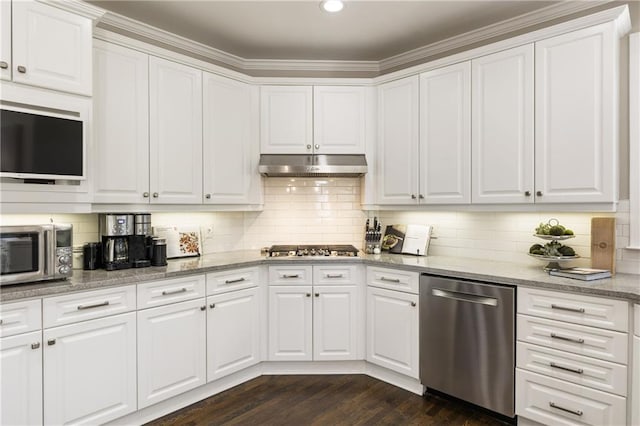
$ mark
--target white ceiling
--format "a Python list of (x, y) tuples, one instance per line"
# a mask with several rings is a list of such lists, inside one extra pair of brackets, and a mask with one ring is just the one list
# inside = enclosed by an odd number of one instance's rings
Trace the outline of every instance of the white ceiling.
[(142, 0), (134, 1), (90, 0), (89, 3), (245, 59), (318, 60), (378, 61), (473, 30), (562, 3), (557, 1), (381, 1), (345, 0), (345, 7), (342, 12), (335, 14), (324, 13), (319, 7), (319, 0), (267, 1), (162, 1)]

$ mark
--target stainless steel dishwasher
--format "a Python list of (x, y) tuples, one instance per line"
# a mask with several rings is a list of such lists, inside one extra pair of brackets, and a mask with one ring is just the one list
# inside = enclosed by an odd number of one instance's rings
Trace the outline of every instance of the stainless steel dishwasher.
[(472, 403), (511, 418), (515, 417), (515, 288), (511, 287), (433, 276), (422, 274), (420, 280), (420, 376), (422, 384), (426, 387)]

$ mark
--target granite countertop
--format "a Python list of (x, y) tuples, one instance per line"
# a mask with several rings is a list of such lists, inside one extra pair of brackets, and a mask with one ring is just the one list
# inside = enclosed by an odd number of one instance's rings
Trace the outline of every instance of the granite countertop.
[(612, 278), (588, 282), (579, 280), (550, 276), (537, 265), (521, 264), (509, 262), (438, 256), (421, 257), (383, 253), (378, 255), (362, 255), (356, 258), (267, 258), (256, 250), (205, 255), (200, 257), (170, 260), (168, 266), (112, 271), (97, 270), (93, 271), (75, 270), (72, 278), (68, 280), (43, 283), (4, 286), (0, 288), (0, 302), (6, 302), (68, 293), (78, 291), (102, 288), (177, 277), (197, 273), (204, 273), (228, 269), (266, 264), (307, 263), (329, 262), (334, 263), (347, 263), (360, 262), (369, 265), (398, 268), (419, 272), (510, 285), (535, 287), (624, 299), (640, 304), (640, 275), (618, 274)]

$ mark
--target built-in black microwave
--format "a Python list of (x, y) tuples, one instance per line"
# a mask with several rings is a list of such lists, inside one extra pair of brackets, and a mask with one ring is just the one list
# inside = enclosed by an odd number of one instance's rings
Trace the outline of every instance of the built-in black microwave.
[(4, 106), (0, 111), (0, 177), (47, 180), (84, 180), (86, 175), (85, 165), (84, 122), (81, 118), (60, 114), (41, 111), (37, 113), (19, 108), (8, 108)]

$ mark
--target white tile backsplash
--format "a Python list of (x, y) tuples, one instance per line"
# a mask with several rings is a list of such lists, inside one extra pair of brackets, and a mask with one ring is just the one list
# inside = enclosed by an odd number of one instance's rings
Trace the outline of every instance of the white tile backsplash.
[[(567, 241), (583, 259), (575, 261), (575, 265), (589, 265), (590, 249), (590, 221), (592, 217), (615, 216), (617, 221), (616, 261), (618, 272), (640, 274), (640, 251), (625, 249), (629, 241), (629, 201), (620, 201), (617, 213), (518, 213), (494, 212), (362, 211), (360, 203), (360, 179), (354, 178), (319, 179), (313, 178), (267, 178), (265, 182), (264, 210), (259, 212), (204, 212), (152, 213), (152, 225), (197, 225), (201, 228), (203, 253), (211, 253), (245, 249), (257, 249), (274, 244), (344, 243), (362, 247), (364, 224), (367, 217), (378, 216), (384, 226), (397, 223), (431, 224), (435, 227), (429, 255), (463, 256), (482, 259), (515, 261), (543, 266), (540, 262), (527, 255), (529, 247), (540, 240), (532, 235), (536, 226), (554, 217), (575, 232), (576, 238)], [(98, 239), (97, 214), (61, 214), (0, 215), (0, 224), (31, 224), (61, 222), (74, 223), (74, 246)]]

